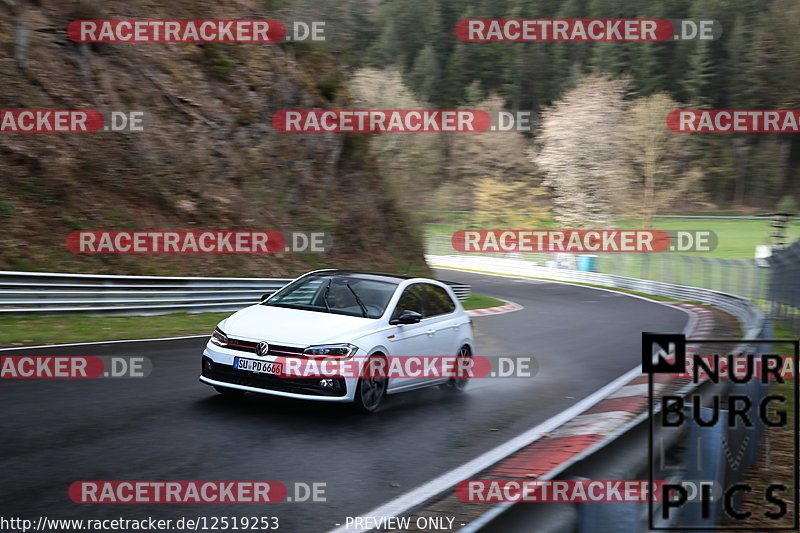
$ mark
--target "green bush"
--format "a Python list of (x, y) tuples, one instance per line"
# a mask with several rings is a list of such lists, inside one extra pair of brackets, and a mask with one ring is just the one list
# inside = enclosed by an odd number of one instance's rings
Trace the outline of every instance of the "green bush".
[(12, 200), (5, 199), (0, 201), (0, 219), (7, 219), (13, 217), (16, 213), (16, 207)]
[(216, 79), (225, 80), (236, 68), (236, 64), (229, 55), (225, 47), (222, 43), (204, 43), (202, 47), (203, 51), (203, 61), (210, 75)]
[(777, 211), (781, 213), (786, 213), (794, 215), (797, 215), (798, 208), (795, 200), (791, 195), (786, 195), (778, 202), (777, 207)]

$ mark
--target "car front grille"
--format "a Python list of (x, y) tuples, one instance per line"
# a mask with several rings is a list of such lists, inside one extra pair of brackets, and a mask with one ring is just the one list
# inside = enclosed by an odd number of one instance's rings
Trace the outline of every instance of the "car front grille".
[(345, 380), (341, 378), (333, 378), (333, 387), (323, 387), (319, 385), (319, 379), (309, 378), (293, 379), (283, 378), (269, 374), (257, 373), (236, 369), (229, 365), (214, 362), (207, 356), (202, 357), (202, 375), (209, 379), (226, 383), (263, 389), (290, 393), (334, 397), (346, 396), (346, 387)]
[[(304, 348), (300, 348), (280, 345), (275, 345), (269, 343), (270, 348), (267, 355), (282, 356), (303, 356)], [(234, 350), (252, 353), (257, 353), (256, 351), (258, 342), (229, 338), (227, 347)]]

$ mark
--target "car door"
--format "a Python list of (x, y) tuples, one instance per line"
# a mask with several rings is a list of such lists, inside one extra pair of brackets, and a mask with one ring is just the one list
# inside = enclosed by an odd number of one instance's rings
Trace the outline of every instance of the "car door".
[(437, 285), (425, 283), (423, 287), (425, 298), (425, 317), (423, 321), (427, 324), (426, 333), (431, 342), (431, 355), (448, 356), (454, 356), (458, 353), (459, 329), (459, 321), (456, 312), (456, 305), (445, 289)]
[[(429, 328), (424, 319), (425, 313), (424, 299), (425, 295), (422, 283), (415, 283), (406, 287), (400, 297), (390, 318), (395, 319), (405, 310), (410, 310), (418, 313), (424, 317), (418, 324), (401, 324), (395, 325), (389, 336), (389, 347), (391, 356), (420, 356), (429, 355), (430, 346), (430, 336), (428, 332)], [(389, 384), (389, 389), (393, 391), (408, 388), (412, 388), (421, 384), (423, 380), (416, 378), (401, 377), (392, 379)]]

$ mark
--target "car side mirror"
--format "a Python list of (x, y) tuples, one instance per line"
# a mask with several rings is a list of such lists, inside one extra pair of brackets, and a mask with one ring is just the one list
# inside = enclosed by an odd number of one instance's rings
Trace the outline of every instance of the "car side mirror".
[(272, 294), (270, 293), (266, 294), (263, 294), (261, 297), (260, 302), (262, 303), (269, 298)]
[(403, 310), (397, 318), (390, 320), (390, 324), (394, 325), (399, 324), (413, 324), (421, 322), (422, 316), (420, 313), (410, 310)]

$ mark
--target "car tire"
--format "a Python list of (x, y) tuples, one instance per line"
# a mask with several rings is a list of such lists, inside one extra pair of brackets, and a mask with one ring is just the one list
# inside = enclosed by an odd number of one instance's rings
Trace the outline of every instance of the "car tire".
[[(460, 393), (464, 391), (469, 381), (469, 378), (463, 377), (453, 377), (443, 384), (440, 387), (444, 390), (451, 393)], [(459, 350), (457, 356), (457, 368), (460, 368), (460, 360), (463, 358), (471, 358), (472, 354), (469, 345), (463, 345)]]
[(217, 392), (226, 397), (233, 398), (239, 398), (244, 397), (245, 391), (238, 389), (231, 388), (218, 386), (212, 386)]
[[(385, 396), (388, 383), (388, 379), (380, 376), (366, 375), (359, 378), (356, 387), (354, 401), (354, 407), (358, 412), (367, 413), (373, 413), (377, 411)], [(370, 357), (365, 364), (365, 368), (374, 360), (378, 358), (386, 359), (379, 355)]]

